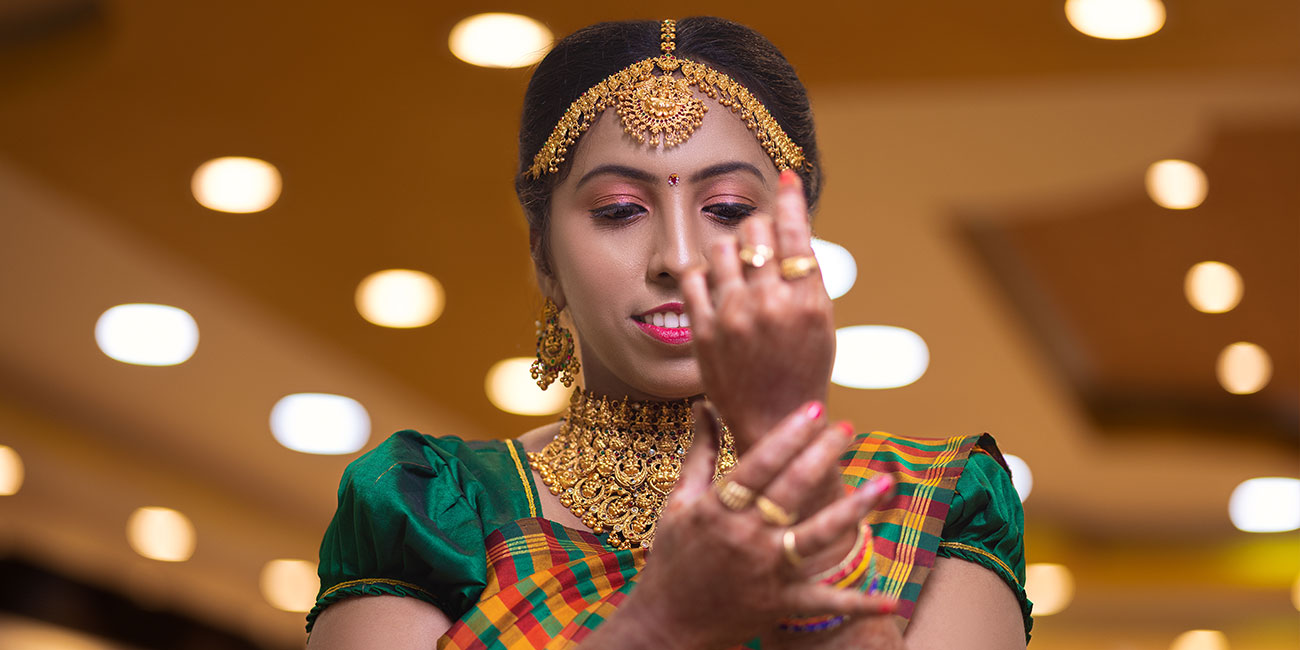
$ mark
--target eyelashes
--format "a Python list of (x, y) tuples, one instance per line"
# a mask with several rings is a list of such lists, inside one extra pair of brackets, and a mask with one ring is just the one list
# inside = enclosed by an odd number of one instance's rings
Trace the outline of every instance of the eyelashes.
[[(740, 221), (757, 211), (757, 206), (736, 202), (710, 204), (703, 207), (702, 211), (722, 223), (731, 223)], [(635, 203), (623, 202), (603, 206), (589, 211), (592, 217), (599, 220), (615, 222), (628, 221), (647, 212), (645, 208)]]

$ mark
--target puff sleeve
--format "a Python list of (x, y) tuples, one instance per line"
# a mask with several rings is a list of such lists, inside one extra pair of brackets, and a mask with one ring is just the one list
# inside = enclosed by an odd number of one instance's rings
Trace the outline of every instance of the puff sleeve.
[(338, 492), (338, 507), (321, 543), (319, 571), (321, 589), (306, 622), (309, 633), (319, 613), (333, 603), (349, 597), (367, 595), (392, 595), (418, 598), (439, 608), (453, 621), (461, 617), (476, 602), (486, 583), (485, 523), (512, 516), (508, 504), (483, 486), (475, 472), (475, 454), (468, 444), (456, 437), (434, 438), (411, 431), (401, 431), (351, 463), (344, 472)]
[(1023, 537), (1024, 527), (1022, 506), (1010, 479), (1010, 474), (992, 457), (984, 453), (972, 453), (957, 483), (937, 553), (938, 557), (955, 558), (979, 564), (1000, 576), (1012, 591), (1020, 604), (1027, 639), (1033, 622), (1031, 616), (1032, 604), (1028, 599), (1024, 588), (1025, 570)]

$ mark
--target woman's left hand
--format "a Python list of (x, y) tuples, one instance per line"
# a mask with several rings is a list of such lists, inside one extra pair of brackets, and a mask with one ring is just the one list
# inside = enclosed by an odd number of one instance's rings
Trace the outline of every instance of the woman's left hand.
[[(708, 268), (693, 269), (682, 277), (682, 289), (706, 393), (731, 428), (742, 452), (756, 441), (753, 437), (771, 429), (779, 420), (801, 404), (815, 400), (825, 402), (833, 362), (835, 343), (831, 303), (816, 266), (800, 277), (782, 272), (783, 260), (813, 260), (808, 212), (799, 176), (790, 170), (781, 173), (774, 215), (757, 214), (741, 224), (738, 240), (730, 237), (715, 243), (708, 252)], [(741, 253), (768, 252), (762, 261), (742, 262)]]

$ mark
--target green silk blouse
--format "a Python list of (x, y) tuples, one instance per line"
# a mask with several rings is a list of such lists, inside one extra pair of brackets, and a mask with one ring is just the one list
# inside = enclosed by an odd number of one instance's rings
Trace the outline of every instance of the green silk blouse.
[[(514, 440), (465, 441), (457, 437), (431, 437), (407, 429), (397, 433), (347, 466), (339, 487), (337, 509), (321, 543), (319, 571), (321, 588), (315, 605), (306, 618), (309, 633), (320, 612), (336, 601), (360, 595), (392, 595), (418, 598), (436, 606), (454, 622), (475, 606), (487, 583), (486, 537), (500, 526), (525, 518), (541, 516), (538, 495), (521, 445)], [(971, 561), (992, 571), (1006, 582), (1020, 602), (1027, 633), (1032, 623), (1024, 590), (1023, 512), (1007, 471), (988, 454), (972, 453), (956, 485), (937, 555)]]

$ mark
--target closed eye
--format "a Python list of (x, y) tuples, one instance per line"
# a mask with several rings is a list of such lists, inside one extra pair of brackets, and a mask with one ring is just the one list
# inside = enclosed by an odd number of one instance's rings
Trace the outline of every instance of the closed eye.
[(753, 214), (757, 209), (757, 207), (749, 204), (734, 202), (728, 203), (715, 203), (704, 207), (704, 211), (724, 223), (737, 222)]
[(612, 221), (624, 221), (635, 217), (646, 212), (645, 208), (637, 204), (628, 202), (616, 203), (589, 210), (593, 218)]

